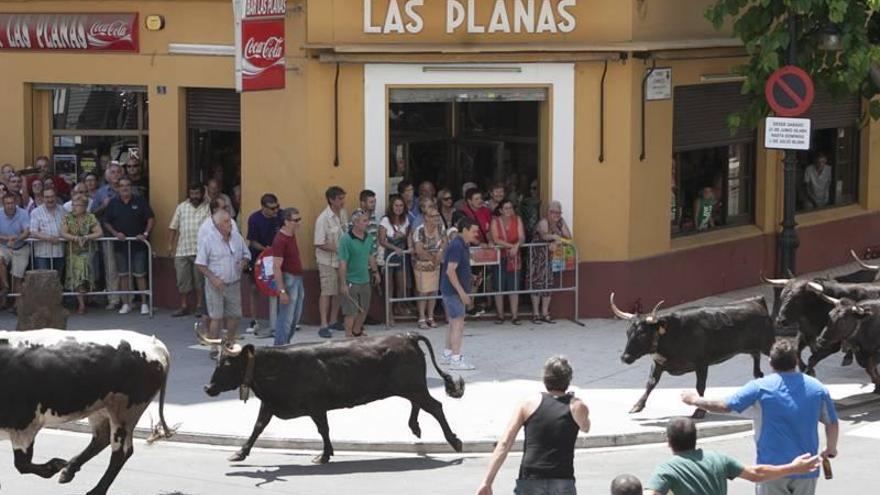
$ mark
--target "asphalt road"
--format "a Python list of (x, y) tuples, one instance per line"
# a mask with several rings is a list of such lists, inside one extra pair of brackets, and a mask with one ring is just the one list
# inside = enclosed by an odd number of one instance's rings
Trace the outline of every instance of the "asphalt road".
[[(386, 454), (371, 455), (338, 453), (329, 465), (311, 465), (314, 452), (292, 452), (279, 450), (255, 449), (245, 462), (231, 463), (225, 460), (235, 449), (189, 445), (169, 442), (148, 446), (138, 441), (134, 454), (111, 489), (113, 495), (156, 495), (345, 494), (473, 494), (487, 468), (488, 456), (441, 455), (428, 457)], [(840, 446), (840, 456), (834, 463), (834, 480), (821, 482), (818, 493), (832, 495), (872, 492), (880, 462), (877, 454), (880, 443), (880, 406), (843, 413), (843, 433)], [(608, 493), (609, 481), (617, 474), (628, 471), (645, 480), (657, 463), (668, 457), (668, 449), (661, 444), (640, 447), (579, 451), (575, 457), (579, 493), (593, 495)], [(109, 460), (109, 450), (88, 463), (70, 485), (58, 485), (57, 479), (47, 480), (18, 474), (14, 468), (9, 443), (4, 441), (0, 450), (0, 493), (37, 495), (48, 494), (69, 495), (85, 493), (98, 481)], [(86, 435), (45, 430), (38, 437), (35, 448), (35, 460), (40, 463), (52, 456), (69, 457), (87, 445)], [(746, 462), (754, 460), (754, 448), (751, 433), (700, 442), (702, 447), (724, 452)], [(520, 458), (517, 453), (509, 457), (496, 482), (495, 493), (511, 493)], [(752, 484), (735, 480), (728, 485), (730, 495), (754, 494)]]

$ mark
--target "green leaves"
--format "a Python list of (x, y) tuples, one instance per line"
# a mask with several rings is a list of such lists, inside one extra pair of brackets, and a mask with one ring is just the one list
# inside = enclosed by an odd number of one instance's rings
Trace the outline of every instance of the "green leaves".
[[(770, 111), (764, 100), (763, 93), (767, 78), (775, 69), (788, 64), (788, 49), (792, 41), (788, 21), (790, 15), (797, 15), (795, 42), (797, 55), (795, 64), (810, 73), (818, 87), (828, 91), (837, 97), (859, 94), (872, 100), (869, 113), (873, 119), (880, 119), (880, 103), (873, 100), (880, 90), (869, 78), (870, 67), (880, 64), (880, 0), (718, 0), (704, 12), (706, 17), (718, 30), (731, 25), (734, 36), (742, 39), (749, 61), (736, 70), (745, 77), (742, 92), (753, 95), (753, 103), (748, 109), (728, 119), (728, 123), (733, 129), (742, 125), (754, 128)], [(838, 30), (842, 43), (842, 51), (828, 52), (821, 49), (822, 34), (830, 27)]]

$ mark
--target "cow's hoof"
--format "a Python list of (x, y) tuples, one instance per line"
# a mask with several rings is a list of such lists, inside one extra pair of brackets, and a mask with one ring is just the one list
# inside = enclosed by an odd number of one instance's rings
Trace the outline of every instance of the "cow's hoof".
[(843, 358), (842, 363), (841, 361), (841, 366), (848, 366), (852, 365), (853, 361), (853, 356), (851, 353), (847, 353)]
[(456, 452), (462, 453), (463, 449), (463, 444), (461, 440), (457, 437), (454, 437), (450, 442), (450, 444)]
[(76, 474), (76, 471), (69, 469), (63, 469), (61, 472), (58, 480), (60, 484), (64, 484), (68, 483), (73, 480)]
[(88, 495), (106, 495), (107, 491), (105, 490), (97, 489), (97, 488), (90, 491), (85, 494)]
[(240, 451), (239, 451), (234, 454), (227, 459), (230, 461), (235, 462), (239, 462), (245, 460), (248, 454), (244, 452)]
[(415, 426), (410, 428), (414, 436), (418, 437), (416, 438), (421, 438), (421, 430), (419, 426)]
[(53, 476), (66, 467), (69, 464), (66, 460), (58, 458), (53, 458), (46, 464), (51, 474), (50, 476)]
[(644, 409), (645, 405), (643, 404), (637, 404), (633, 406), (629, 412), (629, 414), (633, 414), (641, 412)]
[(880, 394), (880, 384), (876, 384), (873, 393), (876, 394)]
[(330, 457), (331, 456), (327, 455), (322, 454), (314, 457), (311, 462), (314, 464), (325, 464), (329, 463)]
[(700, 409), (696, 409), (692, 415), (693, 420), (694, 419), (703, 419), (706, 415), (706, 410)]

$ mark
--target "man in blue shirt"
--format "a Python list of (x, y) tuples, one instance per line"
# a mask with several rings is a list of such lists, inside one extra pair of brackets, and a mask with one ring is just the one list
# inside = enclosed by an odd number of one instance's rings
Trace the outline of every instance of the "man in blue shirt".
[(3, 198), (3, 211), (0, 215), (0, 262), (0, 307), (5, 306), (5, 297), (9, 289), (7, 282), (7, 265), (11, 264), (11, 268), (14, 292), (20, 292), (21, 284), (29, 261), (30, 253), (29, 245), (23, 241), (29, 237), (30, 231), (29, 226), (30, 222), (28, 213), (23, 209), (17, 206), (17, 197), (9, 192)]
[(471, 218), (463, 218), (458, 224), (459, 233), (450, 243), (443, 255), (443, 267), (441, 271), (440, 289), (449, 325), (446, 340), (446, 347), (441, 356), (441, 362), (448, 363), (451, 369), (462, 370), (472, 370), (476, 368), (462, 359), (461, 350), (465, 320), (465, 308), (471, 305), (472, 301), (468, 293), (471, 286), (470, 255), (469, 246), (476, 243), (479, 235), (479, 227)]
[[(770, 354), (770, 365), (776, 373), (750, 382), (724, 401), (702, 399), (693, 392), (682, 392), (682, 399), (684, 403), (714, 412), (724, 413), (735, 412), (740, 413), (755, 406), (755, 436), (758, 464), (784, 464), (804, 453), (816, 454), (819, 450), (817, 425), (820, 421), (825, 426), (826, 446), (821, 452), (822, 458), (834, 458), (837, 454), (839, 427), (835, 408), (828, 391), (819, 381), (798, 371), (796, 347), (788, 340), (780, 340), (773, 345)], [(759, 484), (756, 493), (760, 495), (811, 495), (815, 493), (818, 476), (818, 471), (806, 474), (794, 475), (774, 481)]]

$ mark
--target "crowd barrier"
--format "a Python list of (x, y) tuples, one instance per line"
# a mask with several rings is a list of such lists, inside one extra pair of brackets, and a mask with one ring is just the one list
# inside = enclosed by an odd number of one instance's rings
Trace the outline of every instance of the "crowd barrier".
[[(101, 248), (104, 243), (126, 243), (126, 254), (129, 268), (132, 268), (132, 243), (143, 243), (147, 250), (146, 258), (147, 268), (147, 285), (146, 290), (137, 290), (133, 274), (133, 270), (129, 269), (128, 277), (130, 290), (125, 291), (115, 290), (91, 291), (86, 292), (68, 291), (63, 292), (63, 296), (74, 296), (78, 295), (91, 296), (121, 296), (130, 295), (134, 296), (145, 295), (147, 299), (151, 318), (154, 311), (153, 284), (153, 250), (149, 241), (131, 237), (121, 240), (115, 237), (102, 237), (88, 243), (92, 270), (93, 284), (98, 281), (97, 274), (98, 257), (103, 256), (106, 251)], [(28, 270), (35, 269), (35, 244), (50, 242), (34, 238), (29, 238), (24, 241), (28, 244), (29, 254), (29, 261)], [(64, 258), (66, 267), (68, 255), (67, 239), (59, 239), (58, 243), (63, 245)], [(11, 263), (7, 268), (9, 287), (12, 288)], [(49, 269), (55, 269), (55, 258), (49, 258)], [(21, 297), (20, 293), (11, 291), (8, 295), (14, 297)], [(107, 264), (106, 259), (103, 264), (103, 270), (107, 271)], [(61, 273), (61, 282), (63, 287), (65, 274)]]
[[(473, 300), (498, 296), (525, 295), (549, 295), (565, 292), (573, 292), (574, 298), (571, 319), (576, 324), (583, 326), (579, 319), (579, 253), (574, 243), (528, 243), (520, 246), (520, 266), (513, 271), (514, 289), (501, 290), (500, 279), (503, 275), (505, 259), (501, 253), (507, 249), (498, 247), (471, 247), (472, 278), (482, 281), (469, 289)], [(412, 250), (399, 252), (393, 251), (386, 256), (382, 269), (384, 276), (385, 314), (386, 328), (394, 323), (393, 304), (442, 299), (439, 293), (423, 296), (416, 293), (413, 278)], [(403, 296), (396, 294), (394, 283), (395, 270), (403, 270)], [(538, 261), (547, 263), (543, 269), (538, 265)]]

